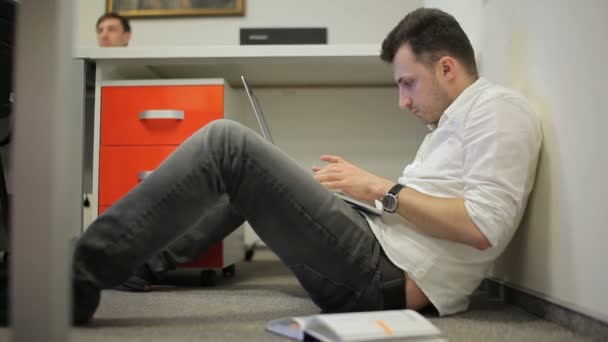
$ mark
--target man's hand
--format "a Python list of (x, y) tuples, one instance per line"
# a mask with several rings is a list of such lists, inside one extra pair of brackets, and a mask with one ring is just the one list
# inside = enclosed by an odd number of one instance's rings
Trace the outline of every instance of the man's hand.
[(355, 198), (372, 204), (376, 199), (380, 199), (382, 195), (386, 193), (394, 183), (388, 180), (372, 174), (360, 168), (338, 156), (328, 155), (323, 155), (320, 159), (329, 164), (323, 167), (313, 166), (312, 170), (316, 173), (314, 178), (327, 188), (331, 190), (339, 190)]

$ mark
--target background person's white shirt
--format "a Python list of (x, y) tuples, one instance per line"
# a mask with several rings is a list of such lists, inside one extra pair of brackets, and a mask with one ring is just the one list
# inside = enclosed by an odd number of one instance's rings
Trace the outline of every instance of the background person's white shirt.
[(446, 198), (464, 198), (466, 209), (474, 222), (493, 246), (483, 252), (467, 245), (431, 237), (417, 231), (411, 223), (396, 214), (386, 214), (367, 218), (373, 231), (389, 258), (412, 278), (435, 306), (441, 315), (450, 314), (465, 310), (469, 303), (469, 296), (478, 286), (487, 273), (492, 263), (504, 250), (518, 226), (524, 211), (528, 196), (533, 186), (542, 136), (540, 122), (526, 100), (512, 90), (498, 86), (480, 78), (463, 92), (446, 110), (435, 129), (425, 137), (413, 162), (405, 168), (398, 182), (419, 192), (432, 196)]

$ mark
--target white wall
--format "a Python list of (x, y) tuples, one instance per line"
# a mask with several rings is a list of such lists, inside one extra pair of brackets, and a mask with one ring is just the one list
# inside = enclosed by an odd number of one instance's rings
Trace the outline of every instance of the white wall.
[(608, 169), (608, 155), (603, 148), (606, 144), (602, 133), (608, 125), (604, 101), (608, 71), (604, 66), (608, 51), (605, 41), (608, 25), (604, 15), (608, 12), (608, 1), (593, 0), (577, 3), (567, 0), (542, 0), (531, 2), (520, 0), (502, 1), (486, 1), (483, 10), (482, 60), (481, 70), (488, 78), (519, 90), (528, 97), (542, 118), (544, 134), (544, 143), (535, 191), (530, 201), (528, 214), (513, 242), (497, 266), (495, 273), (497, 277), (542, 295), (549, 299), (608, 322), (608, 274), (604, 263), (608, 257), (608, 213), (605, 200), (607, 188), (605, 174)]
[[(309, 0), (305, 1), (291, 0), (246, 0), (246, 12), (244, 17), (207, 17), (136, 19), (131, 20), (133, 32), (132, 46), (156, 45), (161, 46), (188, 45), (239, 45), (239, 27), (328, 27), (328, 44), (346, 44), (379, 43), (393, 26), (408, 12), (421, 4), (421, 0), (384, 0), (380, 1), (368, 0)], [(105, 0), (78, 0), (76, 9), (78, 14), (76, 21), (76, 47), (89, 47), (96, 46), (95, 27), (96, 20), (105, 10)]]
[(605, 142), (601, 133), (608, 124), (603, 101), (608, 73), (603, 65), (608, 54), (608, 46), (604, 42), (608, 27), (605, 15), (608, 11), (608, 2), (601, 0), (590, 0), (578, 3), (567, 0), (542, 0), (531, 2), (523, 0), (469, 0), (465, 3), (443, 0), (425, 0), (425, 6), (440, 8), (454, 15), (461, 23), (477, 50), (481, 75), (492, 81), (514, 88), (527, 96), (542, 119), (544, 136), (536, 187), (530, 199), (527, 213), (510, 246), (496, 264), (494, 277), (528, 292), (604, 321), (608, 322), (608, 297), (605, 292), (608, 287), (608, 275), (603, 264), (608, 257), (608, 213), (604, 200), (607, 188), (603, 174), (608, 170), (608, 154), (604, 150)]
[[(308, 168), (314, 165), (322, 165), (319, 157), (323, 154), (333, 154), (340, 155), (354, 163), (376, 174), (395, 180), (400, 176), (405, 165), (413, 160), (418, 147), (424, 137), (429, 131), (421, 122), (412, 115), (398, 109), (397, 90), (382, 88), (307, 88), (269, 89), (261, 88), (256, 90), (256, 94), (267, 118), (275, 143), (296, 159), (303, 166)], [(244, 108), (244, 123), (253, 128), (259, 130), (250, 105), (245, 96), (241, 96), (239, 108)]]

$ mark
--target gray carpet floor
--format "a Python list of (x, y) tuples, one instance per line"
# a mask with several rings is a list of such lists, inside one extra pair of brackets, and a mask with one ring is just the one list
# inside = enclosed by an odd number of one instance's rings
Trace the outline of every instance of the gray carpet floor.
[[(296, 280), (269, 250), (257, 250), (252, 262), (237, 263), (235, 278), (219, 278), (217, 286), (205, 288), (198, 286), (198, 273), (194, 270), (181, 270), (171, 276), (168, 281), (179, 286), (162, 285), (148, 293), (127, 293), (115, 291), (103, 291), (101, 304), (90, 326), (72, 329), (71, 340), (84, 342), (107, 341), (143, 342), (168, 341), (289, 341), (285, 338), (264, 331), (267, 321), (286, 316), (317, 314), (320, 310), (311, 302)], [(474, 295), (470, 310), (464, 313), (447, 317), (429, 317), (449, 341), (591, 341), (564, 328), (534, 316), (516, 307), (490, 300), (481, 292)], [(0, 329), (0, 340), (6, 340), (8, 334), (7, 329)]]

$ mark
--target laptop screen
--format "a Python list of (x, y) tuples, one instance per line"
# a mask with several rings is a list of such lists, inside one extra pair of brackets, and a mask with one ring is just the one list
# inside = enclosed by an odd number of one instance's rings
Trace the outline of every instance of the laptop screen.
[(252, 106), (259, 125), (263, 136), (269, 142), (274, 144), (273, 140), (268, 127), (261, 108), (257, 99), (253, 91), (248, 85), (244, 77), (241, 74), (241, 79), (250, 102)]

